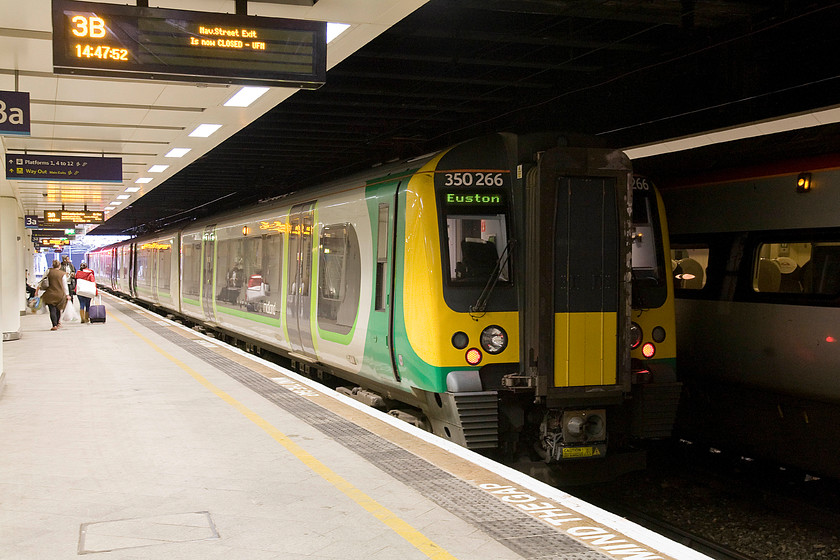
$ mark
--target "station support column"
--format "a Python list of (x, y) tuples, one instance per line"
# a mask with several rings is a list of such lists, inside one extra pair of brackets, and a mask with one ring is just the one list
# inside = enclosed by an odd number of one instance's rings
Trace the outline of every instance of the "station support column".
[[(11, 184), (4, 176), (0, 178), (0, 331), (2, 331), (4, 342), (19, 339), (21, 334), (21, 310), (25, 309), (23, 260), (25, 253), (23, 248), (24, 236), (22, 231), (23, 225), (23, 216), (18, 199), (15, 195)], [(3, 359), (2, 345), (0, 347), (0, 391), (5, 379), (5, 370)]]

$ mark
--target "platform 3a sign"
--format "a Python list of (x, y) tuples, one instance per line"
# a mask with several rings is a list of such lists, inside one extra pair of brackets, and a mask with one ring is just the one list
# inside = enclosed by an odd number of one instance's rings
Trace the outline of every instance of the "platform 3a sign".
[(0, 135), (30, 135), (30, 97), (28, 92), (22, 92), (0, 91)]

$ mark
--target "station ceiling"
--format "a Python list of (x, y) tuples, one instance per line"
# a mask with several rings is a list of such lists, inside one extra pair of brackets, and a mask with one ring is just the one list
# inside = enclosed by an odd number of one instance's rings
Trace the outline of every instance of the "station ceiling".
[[(315, 91), (273, 91), (269, 107), (241, 117), (242, 128), (214, 146), (198, 148), (190, 161), (114, 213), (92, 233), (140, 233), (308, 187), (388, 161), (427, 153), (464, 139), (496, 131), (560, 130), (600, 136), (607, 145), (624, 148), (796, 115), (831, 114), (840, 104), (840, 3), (826, 2), (663, 0), (420, 0), (389, 24), (383, 16), (384, 3), (360, 1), (354, 4), (371, 11), (319, 16), (351, 23), (350, 34), (331, 45), (326, 84)], [(674, 177), (793, 157), (840, 151), (838, 124), (815, 126), (701, 149), (639, 159), (633, 165), (665, 185)], [(172, 90), (164, 105), (173, 110), (148, 111), (134, 137), (153, 136), (137, 145), (116, 144), (113, 151), (161, 153), (186, 135), (193, 123), (218, 110), (214, 106), (231, 93), (226, 86)], [(96, 79), (76, 94), (81, 105), (87, 96), (101, 104), (112, 104), (117, 119), (127, 114), (116, 97), (103, 101), (99, 92), (152, 86), (138, 82), (122, 83)], [(182, 119), (179, 109), (200, 95), (210, 97), (194, 120)], [(155, 158), (149, 155), (123, 173), (128, 187)], [(321, 10), (354, 2), (319, 0), (308, 11)], [(155, 137), (158, 126), (179, 128), (173, 139)], [(361, 40), (362, 24), (383, 26), (384, 30)], [(250, 2), (248, 14), (258, 14), (265, 4)], [(168, 84), (152, 84), (166, 100)], [(59, 136), (62, 119), (57, 116), (53, 136)], [(6, 142), (7, 151), (18, 145)]]

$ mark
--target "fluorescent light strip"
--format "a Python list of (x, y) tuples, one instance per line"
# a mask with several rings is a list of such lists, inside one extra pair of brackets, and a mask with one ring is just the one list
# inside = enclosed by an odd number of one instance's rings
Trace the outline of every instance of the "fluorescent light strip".
[(129, 193), (133, 193), (137, 192), (141, 190), (140, 187), (129, 187), (125, 189), (125, 192)]
[(150, 173), (159, 173), (164, 171), (168, 169), (169, 165), (165, 165), (159, 164), (158, 165), (154, 165), (148, 169), (149, 174)]
[(149, 183), (154, 179), (150, 177), (141, 177), (137, 179), (136, 178), (135, 183), (140, 184), (144, 184)]
[(247, 107), (268, 91), (269, 87), (260, 87), (244, 86), (234, 95), (230, 99), (224, 103), (224, 106), (233, 107)]
[(119, 200), (125, 200), (130, 198), (130, 195), (128, 195), (122, 194), (124, 195), (118, 195), (117, 198)]
[(193, 130), (189, 135), (191, 137), (201, 137), (205, 138), (208, 137), (217, 131), (223, 125), (217, 124), (201, 124)]
[(334, 23), (327, 23), (327, 38), (326, 42), (329, 43), (343, 33), (346, 29), (350, 27), (350, 24)]
[(192, 150), (189, 148), (173, 148), (163, 157), (172, 158), (178, 158), (182, 157)]
[(697, 135), (678, 138), (658, 143), (625, 148), (623, 150), (630, 159), (636, 159), (697, 148), (705, 146), (807, 128), (840, 122), (840, 107), (833, 108), (776, 119), (771, 119), (745, 125), (712, 131)]

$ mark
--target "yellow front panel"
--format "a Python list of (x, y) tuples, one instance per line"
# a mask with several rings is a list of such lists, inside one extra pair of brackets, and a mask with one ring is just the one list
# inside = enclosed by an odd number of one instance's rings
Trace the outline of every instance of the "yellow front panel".
[(465, 332), (469, 337), (471, 347), (478, 347), (481, 330), (491, 324), (501, 324), (508, 334), (508, 348), (498, 355), (485, 354), (481, 364), (518, 361), (519, 341), (518, 312), (485, 313), (479, 321), (472, 319), (468, 313), (455, 312), (447, 306), (443, 296), (443, 270), (441, 242), (438, 233), (438, 221), (433, 172), (442, 154), (430, 162), (410, 179), (405, 192), (405, 214), (404, 307), (406, 332), (412, 348), (423, 361), (434, 366), (467, 368), (464, 349), (456, 349), (451, 342), (451, 336), (458, 331)]
[(568, 313), (555, 315), (555, 369), (554, 385), (558, 387), (607, 385), (614, 385), (618, 382), (616, 377), (617, 319), (616, 313), (593, 313)]

